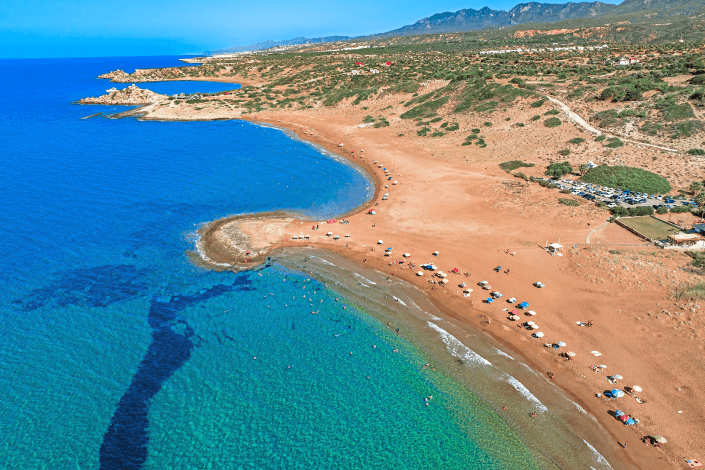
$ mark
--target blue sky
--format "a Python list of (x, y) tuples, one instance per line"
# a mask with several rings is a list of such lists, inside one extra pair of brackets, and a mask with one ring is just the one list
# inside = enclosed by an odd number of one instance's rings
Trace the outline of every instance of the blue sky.
[[(289, 0), (235, 2), (231, 0), (112, 0), (0, 0), (0, 57), (59, 57), (153, 55), (190, 53), (250, 44), (270, 39), (279, 40), (301, 36), (312, 37), (335, 35), (354, 36), (388, 31), (440, 12), (488, 6), (494, 9), (508, 9), (520, 2), (507, 0), (487, 1), (356, 0), (343, 2), (328, 0)], [(611, 3), (619, 3), (614, 0), (602, 0)]]

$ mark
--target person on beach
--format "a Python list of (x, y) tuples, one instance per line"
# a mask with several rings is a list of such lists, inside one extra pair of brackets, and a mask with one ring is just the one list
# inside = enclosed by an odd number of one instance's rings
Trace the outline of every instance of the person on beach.
[(533, 418), (537, 417), (537, 413), (533, 412), (529, 415)]

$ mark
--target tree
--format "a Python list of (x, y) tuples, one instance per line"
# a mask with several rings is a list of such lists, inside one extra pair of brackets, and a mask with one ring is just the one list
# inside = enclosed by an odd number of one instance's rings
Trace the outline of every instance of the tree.
[(617, 207), (612, 208), (610, 212), (614, 215), (619, 217), (628, 216), (629, 212), (626, 208), (621, 206), (617, 206)]
[(664, 214), (668, 213), (668, 208), (665, 206), (660, 206), (656, 209), (656, 213), (661, 215)]
[(574, 170), (568, 161), (557, 163), (551, 163), (548, 168), (545, 174), (553, 178), (559, 178), (566, 174), (570, 173)]
[(705, 191), (700, 190), (696, 195), (695, 194), (694, 201), (702, 211), (705, 204)]
[(587, 172), (589, 168), (588, 168), (587, 164), (581, 164), (579, 167), (579, 171), (581, 175), (583, 175)]
[(703, 187), (703, 183), (699, 181), (695, 181), (691, 183), (690, 187), (690, 191), (697, 194), (698, 192), (702, 191)]

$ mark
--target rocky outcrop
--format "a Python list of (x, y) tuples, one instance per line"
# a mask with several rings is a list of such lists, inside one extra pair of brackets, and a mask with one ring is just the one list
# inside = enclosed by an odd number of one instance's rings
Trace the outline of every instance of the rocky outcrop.
[(115, 82), (119, 82), (123, 80), (128, 81), (131, 75), (121, 69), (117, 69), (117, 70), (106, 73), (98, 76), (99, 79), (108, 79)]
[(77, 103), (84, 104), (119, 105), (140, 105), (156, 103), (166, 98), (166, 95), (159, 94), (147, 89), (142, 89), (134, 85), (132, 85), (121, 90), (109, 91), (109, 93), (99, 97), (91, 97), (82, 99)]

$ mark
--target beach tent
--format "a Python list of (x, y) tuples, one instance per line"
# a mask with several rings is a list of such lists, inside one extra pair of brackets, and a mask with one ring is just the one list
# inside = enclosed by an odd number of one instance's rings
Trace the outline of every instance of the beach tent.
[(493, 303), (494, 301), (495, 300), (491, 298), (487, 298), (486, 301), (489, 305), (489, 303)]
[(553, 243), (549, 245), (548, 246), (548, 250), (552, 253), (558, 253), (562, 251), (563, 246), (558, 243)]
[(522, 309), (525, 309), (529, 307), (529, 303), (525, 302), (520, 302), (522, 303), (518, 304), (518, 307)]
[(555, 344), (560, 347), (565, 347), (567, 343), (560, 341)]
[(424, 272), (423, 274), (423, 271), (419, 271), (418, 273), (417, 271), (417, 276), (423, 276)]
[(533, 336), (536, 338), (542, 338), (544, 335), (544, 333), (540, 332), (535, 332), (537, 333), (533, 333), (532, 337)]
[(611, 389), (611, 393), (614, 398), (619, 398), (624, 396), (626, 394), (621, 390), (617, 389), (613, 389), (612, 391)]
[(631, 389), (636, 392), (641, 392), (643, 391), (641, 387), (637, 385), (633, 386), (632, 385)]
[(624, 415), (626, 414), (622, 411), (618, 409), (615, 411), (615, 415), (616, 417), (620, 417)]
[(660, 443), (667, 443), (667, 441), (664, 437), (660, 436), (653, 436), (653, 440)]

